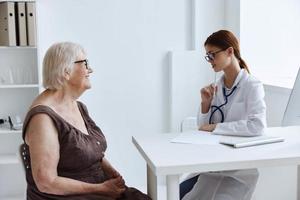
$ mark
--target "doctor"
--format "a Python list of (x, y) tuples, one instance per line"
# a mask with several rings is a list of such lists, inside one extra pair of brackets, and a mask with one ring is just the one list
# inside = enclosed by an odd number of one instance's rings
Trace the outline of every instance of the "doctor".
[[(198, 124), (199, 130), (207, 131), (213, 134), (241, 136), (257, 136), (262, 134), (266, 126), (266, 106), (264, 100), (264, 91), (262, 83), (250, 74), (248, 67), (245, 62), (241, 57), (240, 52), (239, 43), (236, 37), (229, 31), (225, 30), (221, 30), (214, 33), (208, 37), (204, 44), (206, 52), (205, 58), (211, 65), (215, 72), (225, 72), (216, 84), (212, 84), (201, 89), (201, 104), (198, 116)], [(258, 177), (258, 173), (257, 169), (251, 169), (247, 170), (237, 170), (205, 173), (194, 176), (180, 184), (180, 197), (184, 200), (250, 200), (256, 185)]]

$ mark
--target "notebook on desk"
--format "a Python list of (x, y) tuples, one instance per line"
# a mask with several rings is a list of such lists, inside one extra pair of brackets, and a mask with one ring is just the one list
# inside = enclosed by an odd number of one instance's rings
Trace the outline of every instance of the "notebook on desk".
[(251, 146), (261, 145), (266, 144), (279, 142), (283, 142), (284, 140), (285, 139), (281, 137), (267, 136), (259, 136), (257, 137), (222, 137), (219, 142), (221, 144), (223, 144), (231, 146), (235, 148), (239, 148)]

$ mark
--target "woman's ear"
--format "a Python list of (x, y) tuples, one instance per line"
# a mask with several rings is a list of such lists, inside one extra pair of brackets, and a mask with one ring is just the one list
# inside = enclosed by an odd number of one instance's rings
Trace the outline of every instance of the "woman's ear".
[(64, 71), (64, 77), (66, 81), (67, 79), (67, 82), (70, 78), (70, 72), (67, 70)]
[(230, 55), (234, 55), (234, 51), (233, 47), (230, 47), (227, 49), (228, 55), (232, 56)]

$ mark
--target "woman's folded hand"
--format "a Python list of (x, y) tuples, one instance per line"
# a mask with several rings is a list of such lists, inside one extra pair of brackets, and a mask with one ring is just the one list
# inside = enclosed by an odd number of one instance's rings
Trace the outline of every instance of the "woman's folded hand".
[(124, 192), (126, 188), (125, 183), (122, 177), (120, 175), (119, 177), (110, 179), (106, 181), (101, 184), (101, 193), (106, 196), (113, 197), (111, 198), (116, 198), (120, 197), (123, 192)]

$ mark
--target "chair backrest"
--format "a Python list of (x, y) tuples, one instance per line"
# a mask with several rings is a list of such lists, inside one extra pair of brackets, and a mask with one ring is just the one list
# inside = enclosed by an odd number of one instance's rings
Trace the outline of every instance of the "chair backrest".
[[(25, 156), (26, 154), (26, 150), (25, 152), (26, 148), (25, 143), (22, 143), (19, 147), (19, 154), (20, 158), (19, 158), (23, 169), (24, 175), (24, 179), (27, 179), (25, 178), (26, 176), (26, 165), (27, 161)], [(26, 191), (26, 186), (25, 184), (23, 196), (24, 198), (21, 199), (25, 199), (27, 198)], [(26, 182), (25, 183), (26, 185)]]
[(20, 161), (21, 161), (24, 171), (25, 175), (26, 173), (26, 163), (27, 163), (25, 155), (26, 155), (26, 151), (24, 150), (26, 150), (25, 143), (24, 143), (20, 145), (19, 148)]
[(183, 132), (191, 130), (196, 130), (198, 129), (197, 125), (197, 121), (196, 117), (187, 117), (183, 119), (180, 126), (180, 132)]

